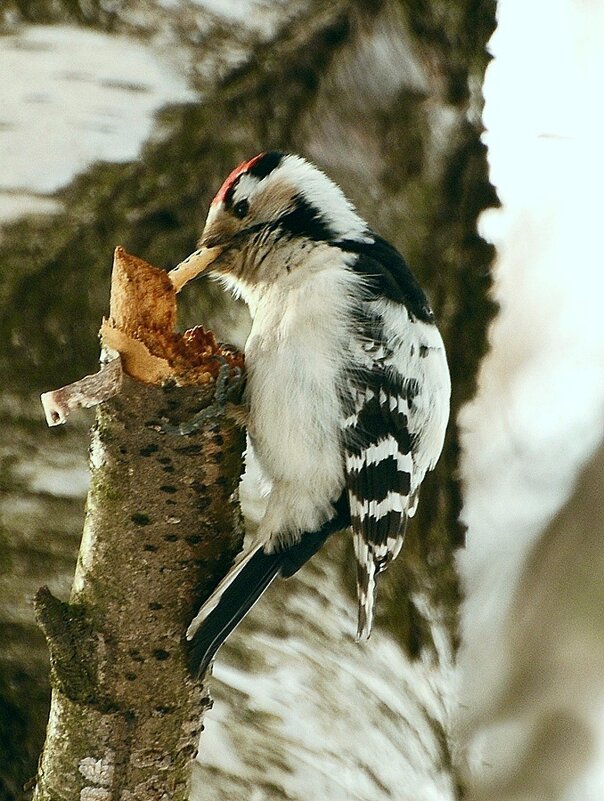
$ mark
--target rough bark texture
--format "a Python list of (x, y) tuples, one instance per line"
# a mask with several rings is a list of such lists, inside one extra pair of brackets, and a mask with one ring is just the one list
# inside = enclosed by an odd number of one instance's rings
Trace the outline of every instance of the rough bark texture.
[(185, 438), (161, 432), (161, 423), (186, 420), (212, 400), (212, 384), (200, 398), (200, 388), (151, 387), (126, 379), (123, 393), (99, 406), (91, 450), (91, 480), (83, 538), (69, 605), (58, 601), (45, 589), (36, 596), (36, 611), (50, 647), (53, 693), (46, 745), (39, 770), (35, 801), (58, 799), (187, 799), (192, 760), (196, 753), (203, 711), (210, 701), (201, 684), (192, 681), (187, 669), (183, 634), (198, 600), (211, 589), (242, 542), (231, 497), (240, 476), (243, 436), (231, 422), (212, 420), (203, 430)]

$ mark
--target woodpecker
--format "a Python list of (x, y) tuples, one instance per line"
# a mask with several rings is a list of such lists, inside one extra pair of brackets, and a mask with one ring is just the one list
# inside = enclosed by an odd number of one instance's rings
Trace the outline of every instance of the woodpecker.
[(427, 298), (400, 253), (366, 224), (338, 186), (313, 164), (292, 153), (264, 152), (238, 166), (227, 177), (212, 202), (198, 250), (184, 261), (195, 261), (248, 304), (253, 324), (245, 346), (248, 461), (254, 459), (270, 491), (254, 544), (242, 553), (194, 618), (186, 634), (191, 643), (191, 666), (195, 674), (203, 673), (222, 643), (276, 576), (290, 577), (315, 553), (332, 533), (351, 527), (357, 568), (358, 612), (357, 639), (368, 639), (374, 619), (378, 576), (401, 551), (407, 520), (415, 514), (421, 482), (440, 457), (449, 414), (450, 380), (444, 345)]

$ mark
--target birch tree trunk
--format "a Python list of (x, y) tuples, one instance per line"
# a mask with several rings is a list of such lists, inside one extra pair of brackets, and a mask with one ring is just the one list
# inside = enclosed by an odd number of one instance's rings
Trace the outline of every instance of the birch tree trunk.
[(38, 594), (35, 609), (50, 646), (53, 690), (49, 728), (34, 799), (41, 801), (53, 799), (188, 798), (192, 758), (197, 750), (202, 714), (209, 700), (200, 683), (192, 680), (187, 668), (183, 634), (199, 599), (213, 587), (240, 544), (231, 496), (236, 489), (241, 469), (242, 434), (230, 423), (211, 422), (201, 431), (185, 438), (167, 435), (157, 429), (167, 416), (172, 423), (191, 418), (195, 412), (212, 401), (212, 385), (200, 396), (200, 388), (153, 388), (128, 379), (121, 394), (99, 407), (91, 448), (91, 479), (83, 537), (69, 605), (58, 602), (46, 591)]
[[(91, 478), (83, 536), (69, 604), (60, 602), (45, 587), (36, 594), (35, 609), (50, 649), (53, 693), (46, 741), (39, 768), (34, 801), (57, 799), (186, 799), (189, 795), (192, 760), (196, 756), (203, 712), (210, 702), (201, 685), (189, 675), (184, 633), (199, 604), (224, 574), (243, 539), (235, 497), (241, 472), (244, 435), (214, 400), (219, 387), (225, 393), (232, 367), (241, 365), (241, 356), (220, 350), (212, 335), (199, 328), (184, 334), (176, 332), (176, 294), (186, 281), (181, 270), (168, 275), (119, 248), (115, 249), (109, 318), (104, 320), (100, 334), (105, 347), (118, 347), (121, 355), (110, 360), (99, 373), (41, 398), (50, 424), (63, 423), (72, 407), (100, 402), (90, 450)], [(195, 417), (200, 426), (184, 437), (179, 431)], [(124, 367), (139, 380), (122, 376)]]

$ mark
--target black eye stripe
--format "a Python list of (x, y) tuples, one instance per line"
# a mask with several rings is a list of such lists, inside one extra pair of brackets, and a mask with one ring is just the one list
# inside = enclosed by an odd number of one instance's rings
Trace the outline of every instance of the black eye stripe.
[(232, 208), (234, 196), (235, 191), (238, 185), (241, 180), (243, 174), (241, 174), (233, 181), (227, 190), (225, 194), (224, 199), (225, 208), (230, 209)]

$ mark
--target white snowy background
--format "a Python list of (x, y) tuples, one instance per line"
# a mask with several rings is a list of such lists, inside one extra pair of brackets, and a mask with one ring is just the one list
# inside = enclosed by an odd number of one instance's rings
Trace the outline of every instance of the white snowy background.
[[(515, 602), (523, 567), (542, 530), (570, 493), (579, 468), (601, 440), (604, 411), (604, 267), (601, 247), (603, 164), (604, 3), (593, 0), (499, 0), (499, 24), (490, 46), (495, 57), (486, 74), (484, 118), (492, 178), (504, 206), (483, 216), (481, 229), (497, 246), (495, 294), (502, 310), (490, 333), (492, 349), (482, 368), (478, 399), (462, 412), (465, 493), (464, 520), (469, 526), (467, 547), (459, 556), (459, 566), (467, 594), (462, 621), (464, 643), (461, 658), (463, 706), (471, 723), (470, 754), (484, 769), (503, 772), (522, 731), (522, 722), (506, 731), (487, 726), (489, 702), (506, 678), (508, 612)], [(1, 103), (0, 108), (0, 219), (9, 220), (29, 211), (51, 213), (57, 202), (48, 195), (96, 160), (126, 161), (134, 157), (153, 129), (153, 113), (166, 103), (194, 99), (184, 59), (169, 58), (158, 44), (66, 27), (32, 26), (0, 40)], [(604, 716), (603, 681), (594, 683), (592, 722), (598, 741), (587, 775), (578, 776), (565, 801), (600, 801), (604, 796)], [(250, 3), (219, 3), (212, 1), (213, 12), (250, 18)], [(216, 677), (234, 685), (242, 680), (226, 667)]]
[[(507, 681), (514, 636), (510, 607), (530, 606), (532, 598), (523, 598), (519, 580), (537, 539), (573, 489), (579, 468), (600, 442), (604, 431), (604, 261), (601, 242), (604, 171), (601, 148), (604, 131), (604, 112), (601, 100), (604, 75), (604, 3), (575, 0), (499, 0), (498, 27), (490, 43), (494, 59), (486, 72), (484, 118), (492, 183), (496, 185), (503, 207), (482, 216), (481, 231), (496, 243), (495, 295), (502, 308), (491, 332), (491, 352), (481, 368), (479, 397), (462, 412), (465, 500), (463, 516), (468, 526), (467, 546), (458, 561), (467, 594), (462, 617), (464, 644), (460, 664), (463, 687), (462, 707), (475, 730), (473, 757), (495, 776), (513, 772), (517, 751), (534, 722), (529, 713), (490, 726), (490, 705)], [(574, 643), (557, 642), (558, 649), (576, 647), (576, 669), (571, 679), (593, 701), (589, 716), (596, 743), (588, 777), (568, 790), (567, 801), (597, 801), (604, 798), (604, 676), (582, 676), (581, 632)], [(604, 638), (603, 620), (594, 608), (592, 629)], [(563, 687), (558, 702), (561, 709), (578, 687)]]

